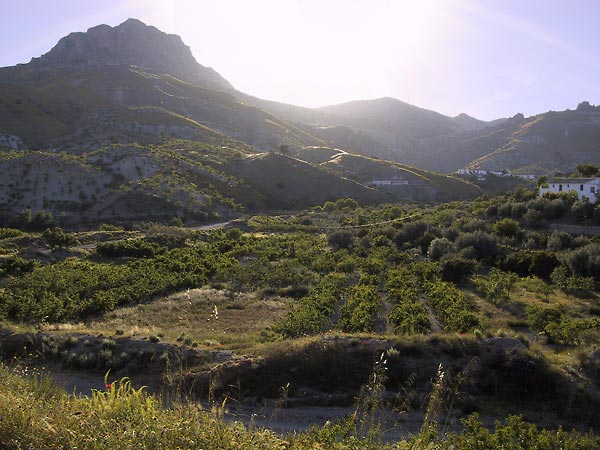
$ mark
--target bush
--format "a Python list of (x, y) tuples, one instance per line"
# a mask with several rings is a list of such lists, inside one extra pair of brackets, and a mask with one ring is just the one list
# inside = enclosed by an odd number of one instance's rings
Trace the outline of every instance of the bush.
[(448, 239), (444, 237), (440, 238), (436, 238), (431, 241), (429, 248), (427, 253), (429, 258), (435, 261), (439, 260), (451, 251), (453, 247), (453, 243)]
[(113, 224), (103, 223), (97, 228), (101, 231), (106, 231), (110, 232), (115, 231), (115, 232), (120, 231), (124, 231), (124, 228)]
[(476, 266), (476, 261), (460, 257), (453, 257), (445, 260), (441, 262), (440, 269), (441, 269), (440, 274), (441, 279), (448, 282), (459, 283), (471, 276)]
[(551, 274), (560, 264), (554, 253), (548, 252), (541, 250), (532, 250), (528, 249), (514, 252), (507, 255), (500, 265), (501, 268), (507, 271), (511, 271), (516, 273), (522, 277), (535, 276), (540, 278), (549, 279)]
[(474, 306), (467, 301), (463, 293), (450, 283), (438, 281), (428, 283), (424, 286), (426, 295), (430, 305), (437, 316), (444, 324), (444, 329), (448, 331), (465, 332), (472, 331), (475, 327), (479, 326), (479, 319), (474, 312)]
[(46, 243), (51, 249), (66, 248), (74, 245), (78, 245), (79, 242), (73, 235), (63, 232), (62, 228), (56, 227), (52, 229), (46, 229), (42, 235), (42, 239), (44, 239)]
[(38, 262), (34, 260), (27, 260), (15, 255), (10, 256), (5, 258), (0, 258), (0, 277), (5, 276), (19, 276), (32, 271), (39, 266)]
[(504, 272), (496, 268), (492, 268), (487, 278), (477, 278), (477, 289), (486, 299), (493, 301), (504, 299), (505, 300), (510, 298), (510, 294), (515, 284), (518, 279), (517, 275), (511, 272)]
[(346, 302), (342, 307), (340, 311), (340, 318), (337, 326), (344, 332), (368, 332), (373, 330), (375, 315), (379, 310), (379, 297), (376, 286), (368, 285), (356, 285), (347, 292)]
[(573, 275), (583, 277), (594, 277), (595, 280), (600, 281), (600, 244), (590, 244), (580, 248), (569, 252), (563, 255), (562, 258), (563, 262), (567, 265)]
[(519, 416), (509, 416), (503, 424), (497, 421), (493, 432), (481, 423), (476, 413), (463, 420), (464, 428), (460, 433), (450, 433), (444, 443), (444, 448), (469, 449), (487, 449), (491, 450), (500, 449), (570, 449), (591, 450), (600, 445), (600, 439), (589, 434), (583, 435), (575, 431), (567, 432), (561, 427), (556, 430), (539, 430), (537, 426), (526, 422)]
[(473, 248), (473, 258), (480, 260), (493, 261), (499, 253), (498, 243), (498, 239), (494, 236), (488, 233), (481, 231), (476, 231), (468, 233), (461, 233), (454, 242), (457, 249)]
[(327, 236), (327, 242), (333, 249), (337, 250), (342, 249), (346, 249), (352, 246), (353, 242), (353, 235), (351, 231), (345, 230), (336, 231), (331, 233)]
[(565, 232), (561, 231), (555, 230), (550, 235), (548, 239), (547, 246), (548, 250), (555, 252), (570, 248), (572, 239), (571, 235)]
[(164, 250), (158, 244), (149, 242), (142, 239), (128, 239), (123, 241), (101, 243), (96, 246), (96, 253), (101, 256), (113, 258), (120, 257), (149, 258), (156, 255)]
[(18, 237), (23, 235), (25, 234), (21, 231), (17, 229), (9, 228), (0, 228), (0, 240), (9, 238)]
[(581, 222), (593, 218), (595, 205), (589, 201), (588, 197), (583, 197), (582, 199), (575, 202), (573, 204), (571, 207), (571, 212), (577, 221)]
[(402, 228), (397, 232), (394, 238), (395, 243), (399, 248), (403, 246), (403, 244), (416, 241), (417, 239), (421, 237), (427, 232), (428, 226), (424, 221), (418, 220), (420, 221), (411, 222), (404, 224)]
[(316, 289), (307, 296), (299, 300), (282, 320), (274, 327), (274, 331), (285, 337), (292, 338), (296, 338), (305, 335), (312, 335), (320, 333), (332, 328), (331, 316), (338, 306), (345, 291), (345, 287), (348, 281), (347, 276), (337, 273), (331, 273), (323, 278)]
[(512, 219), (508, 218), (504, 218), (496, 222), (493, 226), (493, 231), (497, 234), (501, 236), (508, 237), (517, 238), (521, 236), (521, 228), (518, 222)]

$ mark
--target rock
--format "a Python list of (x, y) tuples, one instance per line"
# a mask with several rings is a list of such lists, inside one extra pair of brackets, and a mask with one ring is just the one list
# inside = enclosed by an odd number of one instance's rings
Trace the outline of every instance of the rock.
[(107, 25), (101, 25), (91, 28), (86, 32), (74, 32), (63, 38), (47, 53), (31, 61), (38, 66), (70, 65), (78, 68), (97, 65), (132, 65), (162, 73), (168, 73), (189, 82), (212, 89), (225, 90), (233, 90), (231, 84), (212, 69), (200, 65), (195, 59), (189, 47), (184, 44), (179, 36), (165, 33), (136, 19), (130, 19), (113, 28)]

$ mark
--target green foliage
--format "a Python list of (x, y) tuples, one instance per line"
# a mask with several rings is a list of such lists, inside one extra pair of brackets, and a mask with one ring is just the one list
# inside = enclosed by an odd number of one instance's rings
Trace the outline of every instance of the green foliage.
[(479, 319), (474, 312), (474, 305), (467, 301), (463, 293), (450, 283), (441, 281), (435, 281), (424, 284), (425, 293), (430, 304), (435, 313), (444, 324), (444, 329), (448, 331), (465, 332), (472, 331), (475, 327), (479, 326)]
[(55, 225), (55, 222), (52, 214), (42, 210), (37, 212), (36, 214), (32, 214), (32, 210), (26, 209), (15, 216), (12, 222), (12, 225), (17, 228), (32, 231), (42, 231)]
[(32, 271), (39, 266), (38, 262), (34, 260), (27, 260), (15, 255), (12, 255), (4, 258), (0, 258), (0, 277), (7, 276), (19, 276)]
[(342, 249), (346, 249), (353, 245), (353, 235), (351, 231), (347, 230), (339, 230), (328, 234), (327, 239), (328, 244), (335, 250)]
[(596, 333), (600, 328), (600, 322), (597, 318), (591, 319), (578, 319), (570, 317), (564, 307), (542, 307), (535, 305), (528, 305), (526, 308), (526, 314), (530, 327), (543, 333), (547, 336), (550, 343), (555, 343), (565, 345), (576, 345), (581, 343), (581, 340), (585, 333), (592, 330)]
[(45, 230), (42, 235), (42, 238), (50, 248), (54, 250), (60, 248), (67, 248), (79, 244), (79, 242), (72, 234), (66, 233), (59, 227), (53, 227), (55, 228)]
[(144, 239), (128, 239), (114, 242), (107, 242), (98, 244), (96, 248), (96, 253), (101, 256), (111, 258), (124, 257), (145, 258), (152, 257), (165, 250), (156, 243), (150, 242)]
[(351, 211), (360, 207), (357, 201), (351, 198), (342, 198), (344, 199), (339, 199), (334, 202), (330, 201), (325, 202), (321, 209), (326, 212), (343, 211)]
[(455, 241), (456, 248), (465, 251), (466, 249), (468, 256), (466, 257), (480, 260), (484, 260), (492, 263), (499, 252), (498, 242), (498, 238), (486, 232), (478, 230), (478, 231), (463, 233), (459, 234)]
[(528, 305), (526, 308), (526, 313), (528, 321), (530, 327), (539, 331), (543, 331), (551, 322), (559, 322), (565, 313), (564, 308), (558, 307), (543, 307), (535, 305)]
[(417, 220), (417, 221), (405, 223), (399, 231), (395, 234), (394, 240), (398, 248), (408, 248), (418, 246), (423, 247), (426, 252), (433, 237), (427, 233), (429, 226), (427, 223), (421, 220)]
[(496, 222), (493, 226), (493, 231), (500, 236), (516, 238), (520, 236), (521, 232), (521, 228), (520, 224), (516, 221), (512, 219), (508, 218), (503, 218)]
[(453, 249), (453, 244), (448, 238), (443, 237), (441, 238), (436, 238), (431, 241), (427, 254), (430, 259), (434, 261), (438, 261), (447, 254)]
[(593, 277), (598, 281), (600, 281), (600, 244), (595, 243), (564, 253), (561, 259), (567, 266), (573, 275), (583, 277)]
[(392, 306), (388, 316), (389, 321), (394, 327), (395, 332), (399, 334), (412, 334), (425, 333), (431, 330), (431, 326), (426, 309), (419, 299), (419, 292), (417, 279), (408, 268), (394, 270), (389, 273), (385, 287), (388, 300)]
[(119, 305), (143, 300), (178, 289), (198, 286), (206, 282), (206, 274), (213, 262), (200, 252), (191, 250), (175, 249), (153, 259), (134, 261), (124, 265), (117, 265), (69, 260), (41, 267), (19, 278), (8, 279), (5, 285), (7, 293), (0, 300), (0, 308), (8, 317), (18, 320), (38, 320), (45, 318), (50, 321), (74, 320), (94, 314), (112, 310)]
[[(68, 395), (55, 386), (49, 378), (38, 373), (30, 373), (20, 376), (5, 366), (0, 366), (0, 408), (3, 412), (3, 419), (0, 423), (0, 440), (5, 448), (83, 448), (91, 450), (119, 449), (124, 450), (177, 448), (196, 449), (230, 449), (301, 450), (326, 449), (381, 450), (395, 448), (403, 450), (422, 448), (433, 449), (455, 448), (468, 450), (535, 449), (594, 450), (600, 447), (600, 439), (590, 433), (568, 432), (559, 427), (557, 430), (541, 430), (517, 416), (510, 416), (503, 423), (497, 422), (494, 430), (489, 430), (475, 414), (463, 420), (464, 429), (441, 436), (425, 424), (421, 432), (407, 440), (402, 440), (393, 444), (383, 444), (375, 426), (365, 437), (359, 428), (360, 422), (353, 417), (302, 432), (279, 437), (271, 431), (262, 429), (246, 429), (243, 425), (226, 423), (221, 416), (225, 404), (213, 406), (213, 413), (193, 405), (173, 404), (168, 408), (162, 406), (161, 401), (141, 388), (134, 388), (126, 377), (116, 381), (105, 379), (106, 389), (93, 391), (90, 397)], [(366, 386), (379, 386), (376, 378)], [(377, 391), (371, 397), (375, 399)]]
[[(584, 163), (576, 165), (576, 174), (582, 177), (595, 177), (599, 175), (600, 169), (592, 164)], [(579, 107), (578, 105), (578, 109), (579, 111)]]
[(491, 301), (504, 300), (510, 299), (510, 295), (516, 281), (518, 281), (518, 277), (515, 273), (509, 272), (504, 272), (496, 268), (492, 268), (487, 278), (477, 278), (477, 289), (484, 297)]
[(568, 269), (564, 266), (560, 265), (553, 270), (550, 276), (552, 283), (556, 286), (563, 289), (567, 287), (568, 285), (569, 273)]
[(443, 281), (459, 283), (470, 277), (474, 270), (475, 269), (476, 261), (460, 257), (454, 257), (442, 261), (440, 265), (440, 276)]
[(593, 218), (595, 205), (589, 201), (588, 197), (583, 197), (582, 199), (574, 202), (571, 207), (571, 212), (577, 221), (582, 222)]
[(11, 228), (0, 228), (0, 240), (5, 239), (21, 236), (25, 234), (21, 231), (17, 229)]
[(494, 431), (490, 431), (480, 420), (477, 414), (474, 414), (463, 420), (464, 428), (460, 433), (452, 432), (443, 442), (444, 448), (454, 448), (468, 450), (492, 450), (496, 449), (541, 450), (563, 449), (576, 450), (591, 450), (600, 445), (600, 440), (590, 434), (583, 435), (575, 431), (567, 432), (561, 427), (556, 430), (539, 430), (536, 425), (525, 422), (521, 416), (509, 416), (504, 423), (496, 422)]
[(104, 224), (100, 224), (98, 228), (101, 231), (124, 231), (124, 228), (113, 224), (103, 223)]
[(274, 331), (288, 338), (294, 338), (306, 335), (313, 335), (326, 331), (332, 327), (331, 317), (343, 297), (348, 280), (348, 277), (339, 273), (331, 273), (324, 277), (316, 288), (307, 296), (298, 301), (281, 321), (274, 327)]
[(349, 289), (346, 294), (346, 300), (340, 311), (340, 316), (338, 326), (342, 331), (349, 332), (367, 332), (373, 330), (375, 315), (380, 309), (377, 287), (372, 285), (356, 285)]
[(523, 277), (532, 276), (548, 279), (555, 268), (560, 264), (554, 253), (549, 252), (542, 250), (528, 250), (521, 250), (509, 253), (500, 265), (503, 269), (512, 271)]

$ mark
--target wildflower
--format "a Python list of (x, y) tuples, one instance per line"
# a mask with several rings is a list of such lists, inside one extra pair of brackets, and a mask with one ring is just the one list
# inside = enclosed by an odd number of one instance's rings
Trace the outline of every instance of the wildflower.
[(112, 384), (110, 383), (106, 383), (105, 386), (106, 390), (110, 390), (112, 386)]

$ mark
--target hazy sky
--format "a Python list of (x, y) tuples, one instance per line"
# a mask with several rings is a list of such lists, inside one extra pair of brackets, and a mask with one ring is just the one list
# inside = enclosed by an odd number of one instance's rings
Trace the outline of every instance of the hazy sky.
[(353, 100), (391, 96), (418, 106), (451, 115), (463, 112), (487, 120), (522, 112), (527, 116), (550, 110), (574, 109), (581, 100), (600, 103), (600, 0), (195, 0), (52, 0), (0, 0), (3, 19), (0, 29), (0, 67), (23, 63), (50, 50), (61, 36), (103, 23), (115, 26), (130, 17), (135, 17), (166, 32), (179, 34), (201, 64), (212, 67), (240, 90), (262, 98), (311, 107), (322, 106)]

